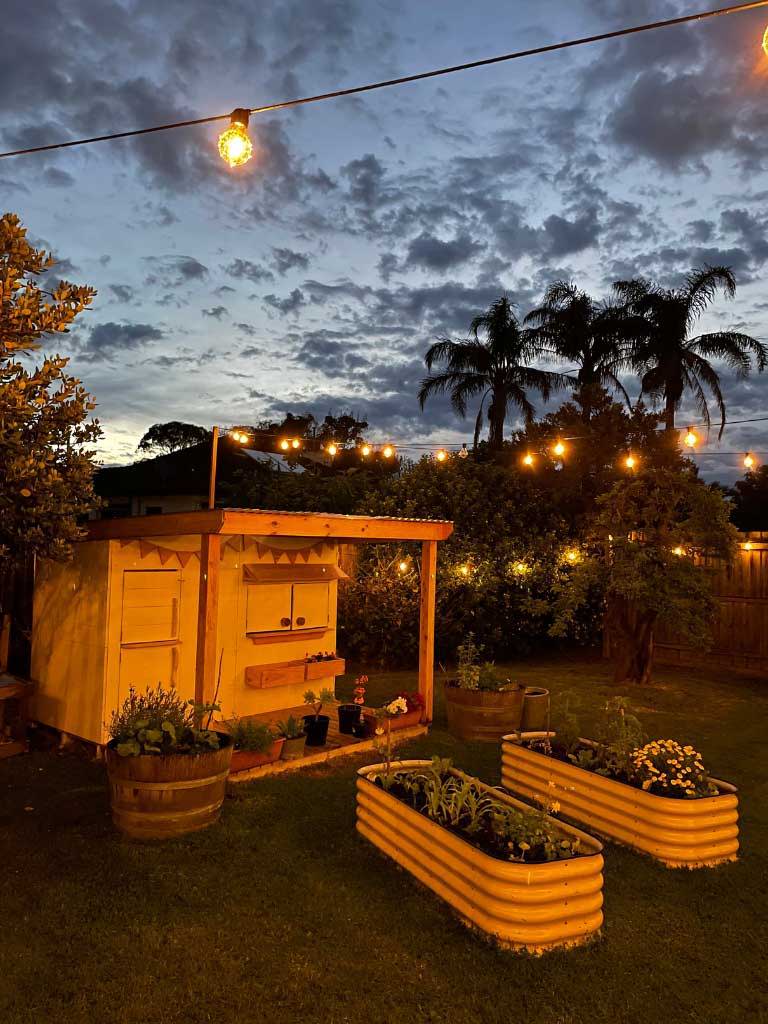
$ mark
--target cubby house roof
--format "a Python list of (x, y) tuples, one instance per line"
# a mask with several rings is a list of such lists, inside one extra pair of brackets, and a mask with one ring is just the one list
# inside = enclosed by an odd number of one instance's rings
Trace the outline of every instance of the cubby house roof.
[(131, 539), (154, 536), (170, 536), (208, 534), (320, 538), (343, 541), (443, 541), (453, 532), (453, 522), (416, 519), (242, 509), (215, 509), (209, 510), (98, 520), (87, 523), (88, 540)]

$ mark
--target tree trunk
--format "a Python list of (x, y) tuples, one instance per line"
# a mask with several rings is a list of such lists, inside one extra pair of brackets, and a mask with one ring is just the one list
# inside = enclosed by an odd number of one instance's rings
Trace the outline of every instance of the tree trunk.
[(607, 619), (611, 636), (611, 651), (614, 661), (613, 684), (646, 684), (651, 681), (654, 655), (654, 630), (657, 617), (656, 612), (640, 612), (623, 598), (614, 598)]
[(499, 404), (495, 398), (488, 409), (489, 435), (488, 439), (490, 448), (497, 451), (502, 449), (503, 444), (503, 439), (505, 412), (503, 402), (499, 408)]
[(675, 410), (676, 404), (672, 397), (668, 393), (665, 403), (665, 410), (664, 414), (665, 426), (665, 431), (673, 431), (676, 429), (675, 424)]

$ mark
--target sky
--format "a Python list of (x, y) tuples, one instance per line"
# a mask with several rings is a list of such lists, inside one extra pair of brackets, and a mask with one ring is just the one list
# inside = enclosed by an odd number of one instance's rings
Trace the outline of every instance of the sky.
[[(60, 260), (52, 276), (98, 288), (93, 306), (56, 346), (96, 398), (104, 435), (99, 455), (107, 463), (131, 461), (142, 433), (154, 422), (177, 418), (209, 426), (281, 418), (284, 412), (354, 412), (370, 422), (372, 439), (438, 443), (470, 440), (475, 416), (459, 421), (446, 401), (434, 400), (421, 412), (416, 397), (426, 349), (439, 336), (464, 337), (472, 317), (506, 292), (525, 315), (555, 278), (570, 279), (599, 297), (617, 280), (641, 274), (674, 286), (690, 268), (706, 263), (731, 265), (739, 283), (735, 301), (718, 298), (700, 329), (734, 328), (768, 341), (768, 300), (762, 284), (768, 253), (768, 60), (760, 49), (766, 9), (253, 118), (254, 160), (233, 172), (218, 158), (216, 140), (221, 124), (0, 161), (0, 209), (18, 212), (32, 237)], [(720, 5), (698, 0), (514, 0), (283, 0), (267, 4), (237, 0), (47, 0), (42, 4), (4, 0), (4, 59), (0, 66), (0, 146), (9, 149), (214, 114), (467, 61)], [(730, 420), (760, 416), (768, 403), (768, 374), (742, 381), (723, 374)], [(768, 423), (726, 427), (722, 450), (768, 449)], [(712, 455), (699, 461), (708, 476), (730, 481), (741, 472), (738, 457)], [(698, 417), (683, 407), (680, 422)], [(714, 430), (707, 451), (718, 451)]]

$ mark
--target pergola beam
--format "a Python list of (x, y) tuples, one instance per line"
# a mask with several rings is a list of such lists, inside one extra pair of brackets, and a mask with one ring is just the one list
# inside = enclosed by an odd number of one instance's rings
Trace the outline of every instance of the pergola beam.
[(433, 720), (434, 694), (434, 653), (437, 547), (437, 541), (429, 540), (422, 543), (419, 634), (419, 662), (418, 689), (424, 700), (424, 710), (423, 721), (428, 724)]

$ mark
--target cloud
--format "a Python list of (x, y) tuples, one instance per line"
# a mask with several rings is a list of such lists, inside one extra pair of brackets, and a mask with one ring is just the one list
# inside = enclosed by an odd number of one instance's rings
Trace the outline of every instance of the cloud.
[(301, 307), (306, 305), (306, 299), (303, 292), (298, 288), (294, 288), (288, 296), (282, 299), (273, 294), (265, 295), (263, 300), (266, 305), (276, 310), (282, 315), (297, 315)]
[(218, 305), (207, 309), (203, 308), (201, 312), (204, 317), (212, 318), (221, 321), (223, 317), (228, 316), (229, 312), (225, 306), (221, 305)]
[(56, 188), (71, 187), (75, 182), (75, 178), (68, 172), (62, 169), (51, 166), (46, 169), (42, 174), (42, 178), (45, 184), (52, 186)]
[(126, 304), (131, 303), (134, 299), (137, 291), (131, 286), (127, 284), (122, 284), (116, 283), (108, 285), (110, 290), (118, 301)]
[(444, 272), (467, 262), (485, 248), (483, 244), (473, 241), (468, 234), (457, 235), (454, 239), (446, 241), (424, 232), (409, 242), (405, 265), (419, 267), (428, 271)]
[(293, 269), (301, 269), (306, 270), (309, 266), (309, 258), (307, 254), (294, 251), (289, 248), (272, 248), (272, 254), (273, 264), (279, 275), (283, 276)]
[(224, 268), (225, 272), (236, 278), (249, 280), (253, 283), (259, 283), (265, 281), (274, 281), (274, 274), (268, 269), (261, 265), (245, 259), (236, 258)]
[(154, 269), (145, 277), (145, 285), (150, 286), (157, 286), (165, 288), (176, 288), (186, 284), (202, 281), (208, 276), (208, 268), (194, 257), (183, 255), (169, 255), (158, 257), (144, 257), (145, 261)]
[(137, 351), (153, 341), (161, 340), (164, 336), (164, 331), (149, 324), (105, 322), (91, 328), (86, 341), (79, 343), (77, 347), (78, 357), (86, 361), (96, 362), (101, 361), (111, 361), (122, 356), (127, 352)]

